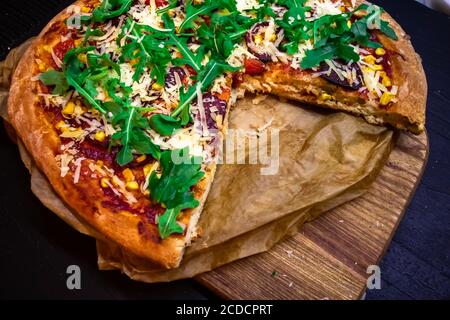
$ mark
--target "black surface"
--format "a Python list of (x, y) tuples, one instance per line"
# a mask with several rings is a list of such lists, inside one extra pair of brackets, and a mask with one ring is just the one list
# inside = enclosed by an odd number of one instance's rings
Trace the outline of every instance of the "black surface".
[[(412, 37), (413, 44), (423, 58), (429, 85), (427, 117), (427, 126), (430, 143), (430, 156), (424, 176), (387, 253), (381, 264), (382, 278), (382, 289), (368, 291), (366, 299), (393, 299), (450, 298), (450, 89), (450, 19), (411, 0), (373, 1), (380, 4), (395, 17)], [(191, 280), (179, 281), (167, 284), (145, 284), (134, 282), (117, 272), (101, 272), (97, 270), (95, 244), (93, 240), (74, 231), (41, 204), (30, 191), (29, 175), (20, 160), (16, 146), (8, 140), (2, 127), (0, 133), (0, 265), (0, 298), (53, 298), (72, 299), (77, 298), (94, 299), (150, 298), (173, 299), (181, 298), (196, 299), (215, 298), (210, 293)], [(0, 17), (0, 59), (4, 58), (9, 50), (40, 31), (51, 18), (72, 1), (42, 0), (38, 1), (8, 0), (2, 2)], [(66, 288), (66, 267), (73, 264), (80, 265), (82, 273), (82, 289), (71, 291)]]

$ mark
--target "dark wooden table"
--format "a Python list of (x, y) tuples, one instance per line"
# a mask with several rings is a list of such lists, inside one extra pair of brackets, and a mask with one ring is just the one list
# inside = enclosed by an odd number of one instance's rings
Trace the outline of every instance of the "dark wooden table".
[[(423, 58), (429, 85), (427, 116), (427, 127), (430, 143), (430, 154), (426, 171), (402, 222), (381, 265), (382, 275), (382, 289), (368, 292), (365, 299), (435, 299), (450, 298), (450, 71), (450, 18), (430, 10), (412, 0), (373, 1), (380, 4), (396, 18), (411, 36), (414, 46)], [(212, 294), (191, 280), (178, 281), (173, 283), (148, 285), (134, 282), (116, 272), (101, 272), (97, 270), (94, 240), (77, 233), (44, 207), (32, 194), (29, 187), (29, 176), (19, 158), (16, 146), (10, 142), (2, 127), (0, 133), (0, 243), (0, 273), (2, 277), (0, 287), (0, 298), (123, 299), (155, 299), (215, 299)], [(0, 60), (4, 58), (9, 50), (40, 31), (53, 16), (71, 2), (66, 0), (3, 0), (0, 15)], [(82, 271), (82, 289), (71, 291), (66, 288), (66, 267), (72, 264), (79, 265)]]

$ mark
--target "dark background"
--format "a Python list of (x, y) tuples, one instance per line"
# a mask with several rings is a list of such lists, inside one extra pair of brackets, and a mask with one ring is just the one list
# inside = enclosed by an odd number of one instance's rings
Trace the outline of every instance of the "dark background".
[[(94, 240), (75, 232), (40, 203), (31, 192), (28, 172), (20, 160), (16, 146), (8, 140), (2, 125), (0, 127), (0, 297), (4, 298), (115, 299), (215, 299), (214, 295), (191, 280), (149, 285), (135, 282), (115, 271), (101, 272), (97, 270), (95, 244)], [(423, 59), (429, 86), (427, 113), (427, 128), (430, 141), (430, 155), (424, 176), (391, 244), (381, 264), (382, 276), (382, 289), (368, 291), (365, 299), (450, 299), (450, 67), (450, 18), (427, 8), (411, 0), (376, 1), (395, 17), (411, 36), (414, 46)], [(0, 21), (0, 61), (6, 56), (9, 50), (40, 31), (53, 16), (73, 1), (67, 0), (2, 0), (1, 4)], [(69, 291), (66, 287), (66, 267), (72, 264), (79, 265), (82, 271), (82, 290)]]

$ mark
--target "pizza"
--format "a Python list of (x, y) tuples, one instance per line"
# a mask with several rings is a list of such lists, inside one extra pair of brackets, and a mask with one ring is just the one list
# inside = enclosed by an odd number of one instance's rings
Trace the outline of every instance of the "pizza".
[(271, 94), (316, 106), (350, 112), (364, 117), (368, 122), (421, 133), (424, 129), (426, 82), (420, 61), (405, 33), (395, 21), (379, 7), (362, 1), (311, 0), (79, 0), (55, 17), (44, 29), (22, 59), (14, 75), (8, 105), (10, 121), (29, 152), (56, 192), (80, 217), (105, 236), (127, 250), (166, 268), (174, 268), (179, 265), (186, 247), (198, 236), (196, 226), (213, 179), (230, 109), (237, 99), (247, 92)]

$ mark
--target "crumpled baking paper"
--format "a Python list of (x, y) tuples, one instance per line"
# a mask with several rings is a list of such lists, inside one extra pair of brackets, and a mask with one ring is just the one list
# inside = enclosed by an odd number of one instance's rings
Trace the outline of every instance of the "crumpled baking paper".
[[(273, 161), (257, 164), (249, 164), (248, 151), (244, 160), (246, 164), (223, 164), (218, 166), (217, 174), (198, 225), (200, 237), (187, 249), (180, 267), (168, 271), (128, 252), (96, 231), (66, 205), (53, 190), (46, 178), (35, 166), (31, 157), (18, 139), (18, 144), (22, 159), (31, 174), (32, 191), (44, 205), (77, 230), (97, 239), (98, 265), (101, 270), (119, 269), (133, 279), (148, 282), (160, 282), (192, 277), (236, 260), (268, 250), (278, 242), (296, 232), (303, 224), (316, 218), (321, 214), (364, 193), (375, 179), (387, 159), (395, 141), (393, 130), (368, 124), (361, 119), (342, 113), (331, 112), (305, 106), (271, 97), (250, 97), (242, 98), (231, 111), (229, 129), (245, 133), (251, 139), (269, 136), (270, 141), (278, 141), (279, 148), (273, 147), (265, 154), (274, 156)], [(11, 74), (20, 57), (31, 42), (31, 39), (15, 50), (0, 65), (0, 114), (7, 122), (6, 103)], [(247, 143), (246, 150), (256, 147)], [(266, 174), (274, 169), (278, 169), (275, 174)], [(275, 161), (278, 152), (279, 162)]]

